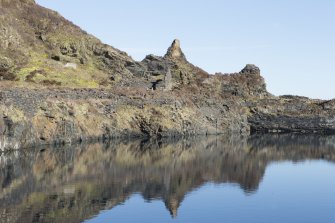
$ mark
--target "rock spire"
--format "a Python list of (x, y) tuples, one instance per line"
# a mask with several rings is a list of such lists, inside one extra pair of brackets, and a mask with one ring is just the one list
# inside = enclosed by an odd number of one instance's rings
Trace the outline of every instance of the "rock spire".
[(164, 58), (168, 59), (177, 60), (181, 60), (186, 61), (186, 58), (184, 54), (181, 49), (180, 45), (180, 41), (177, 39), (175, 39), (172, 44), (168, 49), (166, 54), (165, 54)]

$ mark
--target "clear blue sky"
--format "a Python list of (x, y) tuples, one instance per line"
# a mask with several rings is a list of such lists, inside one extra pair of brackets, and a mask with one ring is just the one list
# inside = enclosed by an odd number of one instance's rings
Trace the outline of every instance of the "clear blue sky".
[(166, 1), (148, 0), (97, 0), (93, 1), (89, 0), (36, 0), (39, 4), (55, 10), (88, 32), (96, 36), (104, 42), (125, 51), (136, 60), (141, 60), (148, 54), (163, 55), (174, 38), (181, 39), (182, 47), (189, 61), (211, 73), (220, 72), (226, 73), (240, 71), (246, 63), (253, 63), (260, 67), (266, 80), (269, 91), (276, 95), (287, 94), (303, 95), (315, 98), (335, 98), (335, 0), (282, 0), (278, 1), (258, 0), (173, 0)]

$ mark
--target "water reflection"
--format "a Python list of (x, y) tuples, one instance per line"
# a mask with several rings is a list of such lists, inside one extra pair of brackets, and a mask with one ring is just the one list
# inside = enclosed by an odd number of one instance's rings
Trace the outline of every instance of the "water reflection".
[(102, 210), (110, 209), (124, 202), (135, 193), (139, 193), (147, 200), (163, 200), (172, 217), (176, 216), (179, 208), (186, 194), (208, 182), (219, 183), (233, 183), (238, 185), (247, 193), (252, 193), (256, 191), (264, 175), (267, 165), (272, 162), (289, 160), (293, 162), (324, 159), (331, 162), (335, 161), (335, 136), (281, 135), (266, 135), (249, 138), (227, 137), (198, 138), (185, 140), (168, 141), (117, 141), (106, 144), (81, 145), (76, 147), (52, 148), (29, 150), (0, 155), (0, 222), (80, 222), (97, 214)]

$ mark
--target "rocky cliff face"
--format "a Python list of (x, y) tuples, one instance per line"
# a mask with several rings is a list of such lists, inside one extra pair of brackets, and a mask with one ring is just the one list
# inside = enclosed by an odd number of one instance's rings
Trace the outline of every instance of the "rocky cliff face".
[(40, 6), (29, 0), (0, 0), (0, 150), (15, 149), (45, 144), (55, 144), (77, 142), (118, 137), (165, 137), (204, 134), (238, 133), (246, 135), (256, 132), (322, 132), (333, 133), (335, 129), (335, 110), (334, 101), (311, 100), (306, 98), (290, 96), (275, 97), (268, 92), (259, 68), (254, 65), (248, 65), (238, 73), (211, 75), (189, 62), (182, 50), (180, 41), (176, 39), (168, 49), (165, 56), (148, 55), (142, 62), (135, 61), (124, 52), (102, 43), (96, 38), (88, 34), (55, 12)]

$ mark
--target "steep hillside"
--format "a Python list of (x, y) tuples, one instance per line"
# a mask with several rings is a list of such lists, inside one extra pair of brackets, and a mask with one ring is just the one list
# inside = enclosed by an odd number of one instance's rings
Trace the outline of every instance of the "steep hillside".
[(55, 12), (37, 5), (34, 1), (18, 0), (1, 0), (0, 17), (0, 73), (2, 80), (11, 80), (32, 82), (44, 85), (56, 85), (76, 87), (96, 87), (110, 85), (124, 78), (130, 78), (132, 75), (125, 66), (135, 63), (127, 54), (112, 47), (102, 43), (96, 38), (88, 34)]
[(102, 43), (98, 39), (82, 30), (61, 16), (56, 12), (40, 6), (33, 1), (19, 0), (1, 0), (0, 18), (0, 79), (5, 80), (34, 83), (40, 85), (49, 85), (71, 87), (87, 87), (92, 88), (118, 86), (151, 87), (161, 81), (170, 69), (174, 78), (178, 79), (178, 83), (191, 83), (197, 74), (207, 78), (207, 73), (189, 63), (181, 51), (179, 40), (175, 41), (164, 57), (148, 56), (141, 62), (136, 62), (124, 52)]

